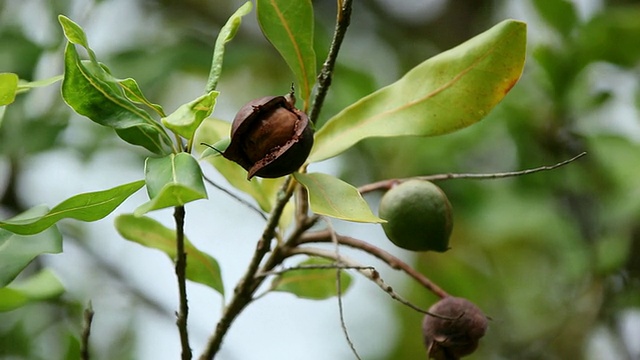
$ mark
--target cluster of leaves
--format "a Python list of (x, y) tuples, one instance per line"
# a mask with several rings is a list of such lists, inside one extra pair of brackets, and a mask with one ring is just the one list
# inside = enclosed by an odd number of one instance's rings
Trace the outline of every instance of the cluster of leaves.
[[(235, 36), (243, 17), (251, 11), (252, 3), (248, 1), (233, 14), (220, 32), (215, 47), (209, 79), (203, 95), (181, 106), (171, 114), (166, 114), (163, 107), (148, 100), (135, 80), (114, 78), (107, 65), (99, 62), (82, 28), (65, 16), (58, 17), (67, 42), (64, 58), (65, 76), (38, 82), (22, 83), (16, 74), (0, 74), (0, 107), (11, 104), (17, 94), (34, 87), (47, 85), (62, 79), (62, 98), (74, 111), (101, 125), (111, 128), (126, 142), (146, 149), (155, 155), (145, 160), (145, 179), (106, 190), (76, 195), (51, 208), (37, 207), (0, 222), (0, 262), (2, 269), (0, 310), (14, 309), (29, 301), (56, 297), (64, 290), (61, 285), (48, 270), (21, 282), (11, 282), (37, 255), (62, 251), (62, 237), (55, 224), (62, 219), (70, 218), (82, 221), (94, 221), (104, 218), (135, 192), (145, 187), (150, 200), (131, 213), (116, 217), (115, 226), (124, 238), (162, 251), (172, 258), (180, 258), (177, 230), (170, 229), (145, 214), (152, 211), (178, 207), (208, 197), (199, 161), (193, 154), (201, 143), (215, 144), (229, 136), (230, 123), (210, 117), (221, 94), (215, 89), (222, 72), (225, 45)], [(419, 64), (397, 81), (361, 99), (333, 116), (316, 132), (315, 142), (307, 164), (312, 164), (341, 154), (363, 140), (376, 137), (433, 136), (449, 133), (479, 122), (507, 94), (518, 80), (524, 64), (526, 28), (522, 22), (507, 20), (453, 49), (442, 53)], [(336, 177), (321, 173), (300, 171), (291, 178), (246, 180), (246, 175), (240, 167), (220, 157), (204, 156), (200, 161), (210, 163), (238, 190), (251, 196), (263, 212), (271, 214), (270, 224), (278, 228), (280, 238), (290, 229), (294, 214), (309, 216), (303, 208), (284, 213), (285, 206), (296, 207), (290, 196), (303, 186), (312, 213), (354, 222), (377, 223), (385, 221), (375, 216), (356, 187)], [(286, 61), (295, 77), (305, 112), (316, 106), (313, 98), (317, 74), (315, 53), (313, 49), (313, 9), (310, 1), (283, 1), (257, 1), (257, 16), (264, 34)], [(320, 299), (336, 295), (335, 271), (312, 270), (279, 273), (273, 282), (272, 289), (291, 292), (301, 297)], [(225, 291), (217, 261), (184, 239), (184, 250), (189, 260), (186, 266), (186, 279), (206, 285), (223, 295)], [(266, 230), (262, 242), (270, 242), (275, 235)], [(344, 16), (343, 2), (339, 2), (338, 19)], [(88, 59), (82, 60), (78, 48), (86, 52)], [(346, 277), (341, 281), (346, 290), (350, 280)], [(318, 265), (313, 259), (303, 265)], [(38, 286), (46, 281), (49, 286)]]

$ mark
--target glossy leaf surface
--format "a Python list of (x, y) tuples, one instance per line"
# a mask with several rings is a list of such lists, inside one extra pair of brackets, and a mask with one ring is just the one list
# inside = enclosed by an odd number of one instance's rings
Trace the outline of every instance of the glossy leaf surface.
[(143, 104), (153, 109), (157, 114), (161, 116), (165, 116), (162, 106), (151, 102), (147, 99), (141, 90), (139, 86), (135, 80), (131, 78), (126, 79), (118, 80), (119, 85), (121, 86), (124, 91), (125, 96), (130, 100), (138, 104)]
[(333, 176), (321, 173), (293, 173), (295, 179), (303, 185), (308, 191), (311, 210), (315, 213), (349, 221), (371, 223), (383, 223), (384, 221), (373, 214), (369, 206), (355, 187)]
[(296, 77), (298, 85), (296, 90), (304, 102), (304, 109), (307, 109), (312, 88), (316, 80), (316, 58), (313, 46), (314, 21), (312, 4), (310, 0), (257, 0), (257, 13), (260, 26), (265, 36), (279, 52)]
[[(62, 85), (62, 94), (66, 103), (79, 114), (87, 117), (98, 124), (113, 128), (122, 139), (132, 144), (142, 146), (151, 151), (158, 154), (167, 154), (172, 142), (162, 127), (145, 111), (135, 105), (124, 93), (117, 80), (112, 76), (104, 65), (98, 63), (92, 50), (89, 48), (81, 28), (70, 20), (62, 16), (59, 18), (69, 42), (66, 47), (65, 54), (65, 73)], [(82, 61), (75, 47), (76, 43), (82, 45), (88, 51), (91, 61)]]
[[(289, 292), (301, 298), (320, 300), (326, 299), (338, 295), (337, 286), (337, 269), (331, 267), (333, 263), (329, 260), (320, 258), (310, 258), (296, 266), (302, 268), (284, 272), (275, 278), (272, 283), (272, 289), (276, 291)], [(344, 294), (348, 289), (351, 283), (351, 276), (344, 271), (340, 271), (340, 277), (341, 293)], [(303, 267), (312, 267), (306, 269)]]
[[(61, 25), (65, 36), (70, 43), (80, 45), (88, 49), (89, 49), (88, 41), (85, 33), (83, 29), (79, 25), (63, 15), (59, 15), (58, 19)], [(93, 57), (93, 53), (89, 55)]]
[(108, 215), (117, 208), (120, 204), (144, 185), (144, 181), (140, 180), (134, 182), (118, 186), (107, 190), (85, 193), (74, 196), (62, 202), (49, 211), (42, 213), (42, 208), (37, 208), (39, 211), (27, 212), (11, 219), (0, 221), (0, 227), (17, 234), (23, 235), (36, 234), (48, 228), (60, 220), (66, 218), (70, 218), (82, 221), (89, 222), (96, 221), (103, 218)]
[(200, 125), (213, 111), (219, 91), (211, 91), (210, 93), (203, 95), (196, 99), (188, 103), (182, 105), (174, 112), (168, 116), (162, 119), (162, 123), (169, 129), (187, 139), (192, 139), (196, 130)]
[(333, 117), (316, 133), (316, 139), (309, 161), (319, 161), (339, 154), (363, 139), (374, 137), (413, 136), (431, 136), (449, 133), (476, 123), (488, 114), (504, 97), (519, 79), (524, 65), (526, 45), (526, 24), (512, 20), (506, 20), (457, 47), (429, 59), (412, 69), (400, 80), (361, 99)]
[(145, 165), (145, 176), (148, 195), (151, 200), (135, 209), (135, 213), (138, 217), (149, 211), (161, 209), (169, 207), (180, 206), (192, 201), (207, 198), (207, 194), (203, 182), (201, 170), (196, 160), (190, 155), (186, 153), (181, 153), (177, 154), (171, 154), (162, 158), (147, 158)]
[[(175, 230), (167, 228), (158, 222), (148, 217), (140, 217), (129, 214), (124, 214), (117, 217), (115, 221), (115, 225), (118, 232), (126, 239), (140, 244), (146, 247), (157, 249), (168, 255), (172, 260), (176, 258), (176, 234)], [(185, 251), (187, 255), (187, 260), (186, 277), (190, 280), (208, 286), (224, 295), (224, 290), (219, 265), (217, 261), (209, 255), (200, 251), (189, 242), (185, 236)]]

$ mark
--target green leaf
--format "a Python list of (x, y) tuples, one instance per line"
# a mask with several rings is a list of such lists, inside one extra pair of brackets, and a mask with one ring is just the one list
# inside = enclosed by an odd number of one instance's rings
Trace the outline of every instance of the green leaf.
[(18, 83), (19, 79), (17, 75), (13, 73), (0, 73), (0, 106), (11, 104), (14, 100), (18, 87)]
[(349, 221), (371, 223), (383, 223), (386, 221), (379, 218), (373, 214), (369, 206), (355, 187), (339, 179), (329, 175), (321, 173), (293, 173), (295, 179), (303, 185), (308, 191), (311, 210), (315, 213)]
[(313, 46), (314, 21), (312, 0), (257, 0), (257, 15), (260, 26), (265, 36), (279, 52), (296, 77), (298, 85), (298, 91), (304, 102), (304, 110), (308, 108), (311, 91), (316, 81), (316, 58)]
[[(264, 179), (255, 177), (250, 180), (246, 180), (246, 171), (236, 163), (219, 156), (216, 157), (208, 156), (203, 159), (213, 165), (218, 171), (232, 186), (254, 198), (262, 210), (266, 212), (270, 211), (275, 200), (276, 194), (285, 178), (271, 179)], [(214, 119), (206, 119), (198, 129), (195, 143), (218, 144), (220, 141), (228, 138), (230, 133), (231, 124), (222, 120)], [(204, 156), (206, 152), (214, 151), (202, 145), (197, 145), (196, 149)]]
[[(60, 253), (62, 250), (62, 236), (56, 226), (34, 235), (19, 235), (0, 228), (0, 287), (7, 285), (34, 259), (39, 255), (46, 253)], [(49, 210), (45, 207), (36, 207), (23, 214), (26, 216), (31, 217), (37, 214), (44, 215)]]
[(147, 158), (145, 164), (145, 174), (147, 190), (150, 201), (138, 207), (134, 212), (136, 216), (140, 216), (150, 211), (170, 207), (181, 206), (189, 202), (201, 199), (207, 198), (207, 194), (205, 189), (201, 170), (197, 162), (190, 154), (184, 153), (170, 155), (162, 158)]
[(88, 49), (89, 47), (87, 38), (85, 33), (79, 25), (63, 15), (59, 15), (58, 18), (60, 24), (61, 24), (64, 34), (68, 41), (74, 44), (80, 45)]
[[(158, 222), (146, 216), (140, 217), (130, 214), (124, 214), (118, 216), (115, 221), (115, 226), (120, 235), (126, 239), (140, 244), (146, 247), (157, 249), (165, 253), (172, 259), (176, 259), (176, 234), (174, 230), (167, 228)], [(185, 251), (187, 255), (187, 261), (186, 276), (189, 280), (206, 285), (224, 295), (224, 289), (219, 264), (215, 259), (207, 254), (200, 251), (191, 244), (185, 236)]]
[(225, 49), (225, 45), (234, 38), (241, 23), (241, 19), (251, 11), (253, 5), (252, 5), (251, 1), (248, 1), (238, 9), (227, 21), (220, 31), (215, 44), (211, 68), (206, 88), (206, 92), (208, 93), (216, 89), (221, 74)]
[(62, 284), (54, 274), (49, 270), (45, 269), (27, 279), (11, 284), (8, 286), (0, 289), (0, 312), (13, 310), (22, 306), (31, 301), (39, 301), (57, 298), (64, 293), (64, 288)]
[[(142, 146), (157, 154), (167, 154), (172, 143), (162, 126), (151, 118), (149, 114), (135, 105), (125, 94), (118, 82), (109, 72), (105, 66), (97, 62), (95, 54), (89, 47), (84, 33), (80, 27), (64, 16), (58, 16), (68, 41), (65, 51), (65, 73), (62, 85), (62, 94), (66, 103), (79, 114), (87, 117), (96, 123), (113, 128), (122, 139), (132, 144)], [(90, 61), (82, 61), (79, 56), (74, 44), (82, 45), (89, 53)]]
[(165, 115), (163, 108), (160, 105), (152, 103), (145, 97), (136, 81), (132, 78), (128, 78), (117, 81), (124, 91), (125, 96), (130, 100), (138, 104), (143, 104), (149, 107), (155, 111), (159, 115), (164, 117)]
[(400, 80), (361, 99), (330, 119), (316, 133), (314, 145), (309, 161), (314, 162), (336, 156), (363, 139), (374, 137), (416, 136), (431, 136), (449, 133), (476, 123), (488, 114), (494, 106), (498, 104), (519, 79), (524, 65), (526, 45), (526, 24), (512, 20), (506, 20), (461, 45), (427, 60), (411, 70)]
[(106, 190), (76, 195), (62, 202), (46, 213), (39, 211), (43, 208), (37, 208), (39, 212), (27, 212), (8, 220), (0, 221), (0, 227), (17, 234), (24, 235), (36, 234), (48, 228), (60, 220), (66, 218), (71, 218), (82, 221), (89, 222), (95, 221), (105, 217), (117, 208), (120, 204), (144, 185), (144, 181), (140, 180), (134, 182), (122, 185)]
[(168, 128), (174, 132), (187, 139), (192, 139), (197, 129), (205, 119), (210, 116), (213, 111), (219, 91), (212, 91), (207, 94), (203, 95), (196, 99), (188, 103), (182, 105), (174, 112), (167, 117), (162, 119), (162, 123)]
[(574, 4), (568, 0), (557, 0), (553, 1), (543, 0), (533, 0), (533, 3), (538, 13), (547, 23), (558, 31), (564, 36), (568, 36), (575, 27), (578, 21), (578, 16)]
[[(292, 293), (298, 297), (307, 299), (320, 300), (326, 299), (338, 295), (337, 288), (337, 270), (331, 267), (333, 263), (329, 260), (321, 258), (311, 258), (298, 264), (301, 269), (290, 270), (283, 273), (275, 278), (272, 283), (272, 290)], [(345, 294), (351, 283), (351, 276), (344, 271), (340, 271), (340, 276), (341, 294)], [(317, 267), (311, 268), (304, 269), (304, 267)]]

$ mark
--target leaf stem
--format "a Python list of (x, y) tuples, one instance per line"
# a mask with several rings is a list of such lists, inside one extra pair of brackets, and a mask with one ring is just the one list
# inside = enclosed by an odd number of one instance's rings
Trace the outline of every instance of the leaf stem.
[(192, 351), (189, 344), (188, 329), (187, 330), (188, 308), (186, 289), (186, 273), (187, 259), (184, 244), (184, 230), (185, 210), (184, 206), (178, 206), (174, 208), (174, 217), (176, 225), (176, 254), (175, 271), (177, 276), (179, 291), (179, 309), (176, 322), (179, 330), (182, 350), (182, 360), (190, 360), (192, 357)]
[(318, 77), (318, 83), (317, 92), (315, 97), (309, 114), (309, 118), (312, 123), (316, 123), (325, 98), (331, 83), (335, 65), (339, 51), (349, 25), (352, 9), (352, 0), (338, 1), (337, 18), (334, 33), (329, 52)]

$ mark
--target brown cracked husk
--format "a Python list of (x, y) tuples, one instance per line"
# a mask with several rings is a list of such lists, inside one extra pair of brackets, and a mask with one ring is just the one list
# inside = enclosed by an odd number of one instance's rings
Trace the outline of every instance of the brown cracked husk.
[(443, 360), (457, 360), (472, 353), (477, 349), (479, 340), (484, 336), (488, 325), (488, 319), (480, 309), (473, 303), (463, 298), (453, 297), (445, 297), (430, 308), (429, 312), (438, 316), (426, 315), (423, 321), (423, 338), (430, 359)]
[(295, 107), (295, 96), (291, 93), (285, 96), (271, 96), (255, 99), (243, 106), (237, 114), (232, 124), (230, 144), (223, 154), (224, 157), (237, 163), (248, 171), (248, 180), (255, 176), (266, 178), (275, 178), (290, 174), (300, 168), (307, 158), (312, 148), (314, 131), (306, 114)]

